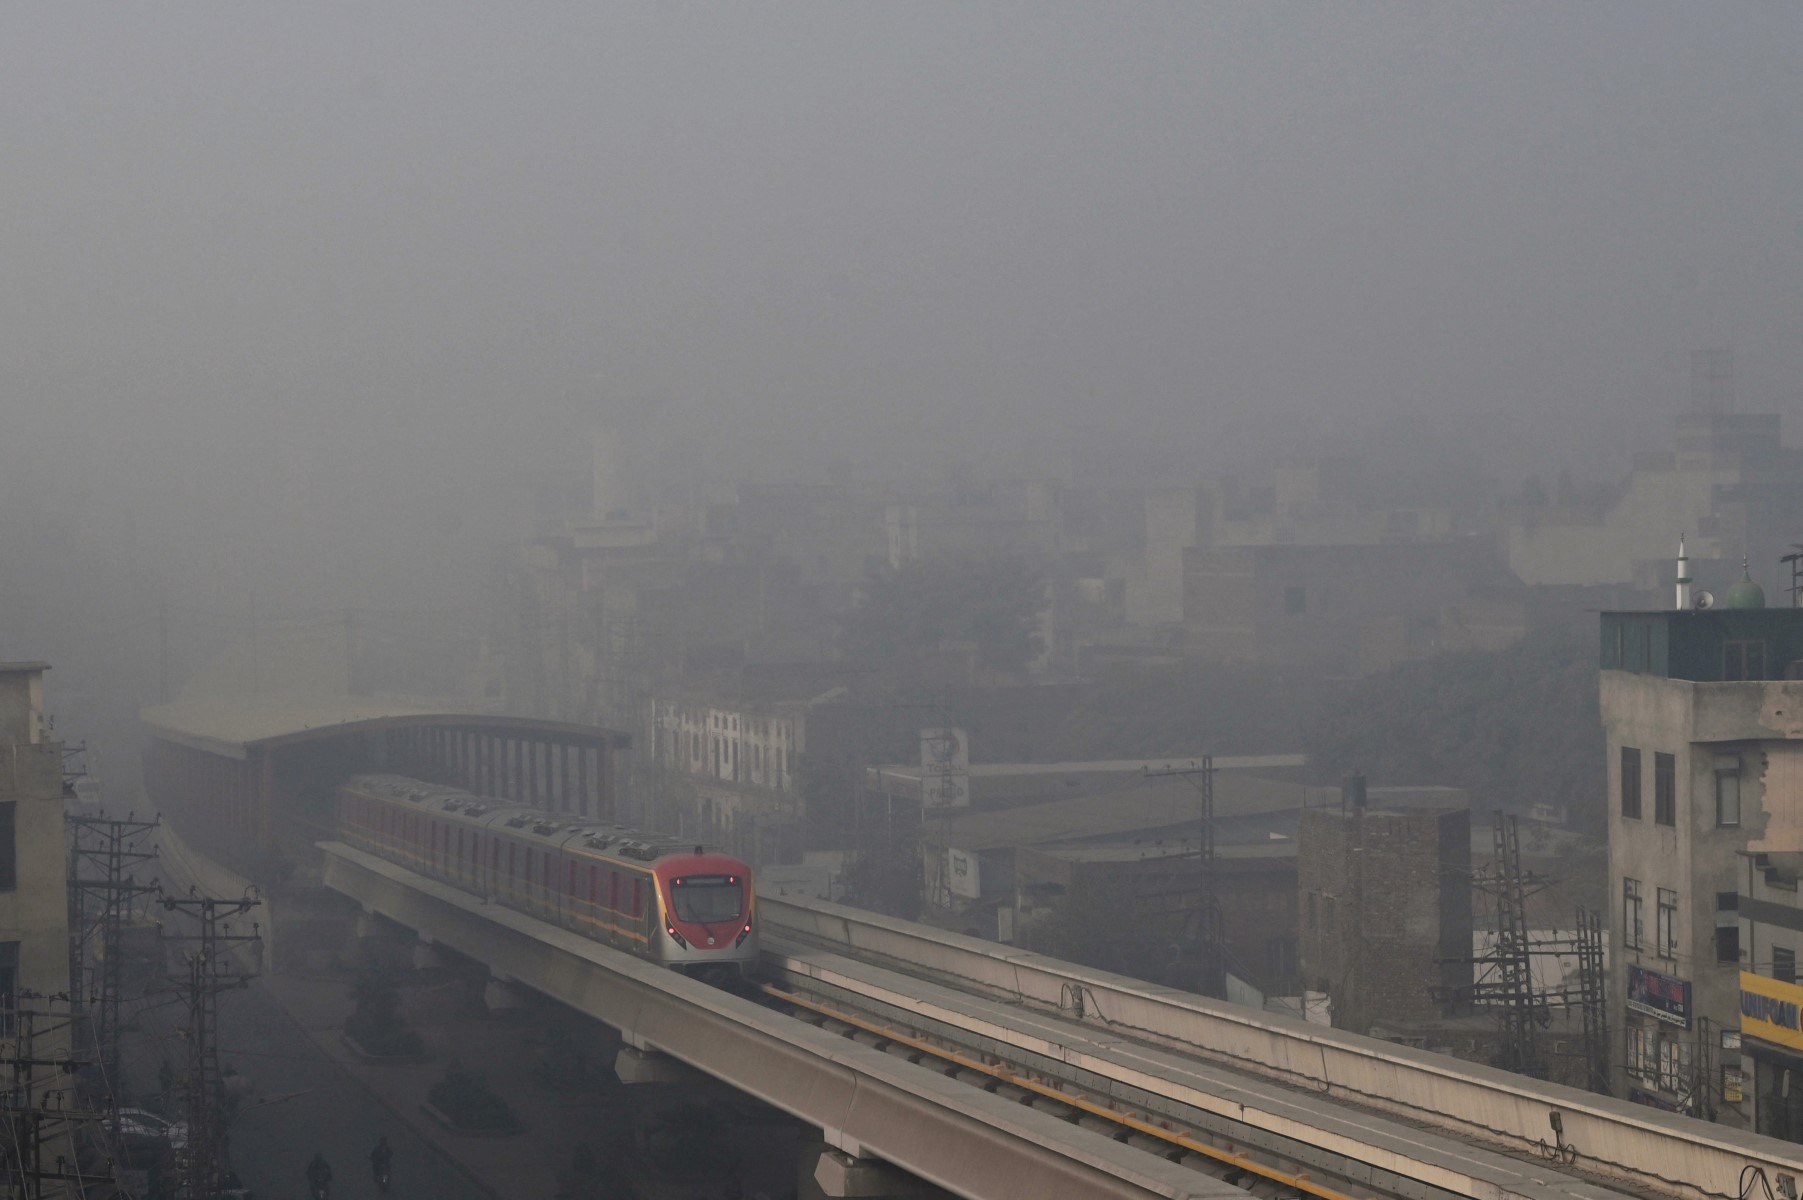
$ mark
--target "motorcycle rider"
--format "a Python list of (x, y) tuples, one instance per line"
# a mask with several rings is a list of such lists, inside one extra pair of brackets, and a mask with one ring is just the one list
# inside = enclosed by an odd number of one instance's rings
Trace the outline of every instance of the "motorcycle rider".
[(332, 1177), (332, 1171), (322, 1153), (316, 1152), (306, 1170), (307, 1181), (314, 1196), (323, 1198), (328, 1195)]
[(380, 1188), (385, 1191), (389, 1182), (392, 1157), (392, 1151), (385, 1136), (382, 1136), (369, 1156), (374, 1178)]

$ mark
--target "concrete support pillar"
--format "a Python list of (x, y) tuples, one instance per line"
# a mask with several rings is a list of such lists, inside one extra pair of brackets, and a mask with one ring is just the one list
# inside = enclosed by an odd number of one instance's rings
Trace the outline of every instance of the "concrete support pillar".
[(663, 1083), (668, 1084), (680, 1083), (691, 1078), (688, 1069), (681, 1063), (658, 1051), (629, 1044), (622, 1047), (615, 1058), (615, 1073), (623, 1084)]
[(927, 1194), (926, 1186), (918, 1179), (892, 1166), (874, 1159), (857, 1157), (819, 1142), (804, 1142), (800, 1149), (797, 1182), (797, 1200), (914, 1200)]

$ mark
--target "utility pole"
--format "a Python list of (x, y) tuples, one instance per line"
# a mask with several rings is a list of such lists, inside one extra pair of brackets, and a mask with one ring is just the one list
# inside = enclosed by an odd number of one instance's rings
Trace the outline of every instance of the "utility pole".
[[(155, 882), (138, 882), (126, 869), (157, 858), (155, 846), (144, 848), (143, 838), (158, 827), (160, 818), (142, 822), (129, 817), (123, 821), (70, 815), (65, 819), (71, 845), (68, 879), (70, 910), (70, 994), (77, 1008), (91, 1006), (89, 1013), (106, 1086), (114, 1095), (122, 1092), (120, 1044), (123, 954), (123, 930), (134, 900), (157, 890)], [(98, 970), (90, 974), (90, 963), (98, 957)]]
[(184, 898), (164, 896), (161, 902), (165, 910), (186, 914), (198, 923), (198, 933), (174, 939), (196, 943), (186, 954), (186, 973), (170, 980), (185, 992), (188, 1015), (189, 1062), (186, 1083), (187, 1144), (178, 1156), (180, 1200), (216, 1200), (226, 1191), (227, 1175), (224, 1152), (224, 1120), (220, 1111), (221, 1081), (218, 1060), (218, 997), (226, 991), (246, 988), (253, 975), (232, 961), (232, 947), (260, 940), (260, 929), (254, 923), (250, 934), (234, 934), (227, 920), (257, 908), (261, 902), (252, 894), (233, 901), (192, 895)]
[(57, 1200), (80, 1193), (85, 1186), (111, 1183), (110, 1161), (106, 1173), (83, 1173), (77, 1161), (75, 1130), (79, 1124), (104, 1121), (106, 1113), (78, 1108), (74, 1093), (74, 1076), (83, 1064), (72, 1057), (67, 1047), (76, 1021), (67, 996), (49, 997), (23, 992), (4, 997), (4, 1039), (0, 1041), (0, 1068), (10, 1071), (9, 1088), (0, 1102), (0, 1121), (5, 1131), (0, 1146), (10, 1196), (20, 1200)]
[(1179, 777), (1189, 781), (1198, 792), (1196, 901), (1193, 914), (1195, 939), (1200, 952), (1196, 990), (1208, 996), (1225, 997), (1225, 952), (1223, 923), (1219, 900), (1215, 850), (1214, 801), (1215, 772), (1212, 755), (1203, 755), (1200, 760), (1183, 767), (1146, 768), (1140, 773), (1147, 778)]
[[(1609, 1043), (1601, 918), (1597, 913), (1579, 908), (1572, 937), (1531, 937), (1526, 914), (1526, 899), (1546, 887), (1548, 881), (1522, 872), (1516, 818), (1497, 811), (1490, 870), (1475, 876), (1472, 883), (1495, 903), (1493, 940), (1488, 952), (1447, 962), (1468, 962), (1481, 969), (1467, 997), (1474, 1005), (1497, 1009), (1502, 1035), (1495, 1066), (1544, 1079), (1549, 1070), (1539, 1048), (1538, 1030), (1551, 1023), (1551, 1009), (1580, 1010), (1585, 1086), (1597, 1094), (1610, 1095), (1608, 1076)], [(1537, 986), (1532, 975), (1535, 958), (1575, 956), (1578, 969), (1575, 983), (1552, 988)]]
[(1588, 1089), (1603, 1096), (1611, 1094), (1608, 1069), (1609, 1041), (1603, 951), (1602, 918), (1597, 912), (1579, 909), (1577, 913), (1577, 943), (1579, 966), (1579, 999), (1583, 1024), (1583, 1042)]
[(1493, 951), (1498, 977), (1495, 993), (1502, 1005), (1503, 1040), (1499, 1065), (1505, 1069), (1537, 1077), (1546, 1074), (1538, 1052), (1537, 1031), (1542, 1015), (1535, 1001), (1530, 942), (1525, 911), (1526, 893), (1520, 867), (1517, 819), (1498, 811), (1494, 831), (1494, 893), (1497, 903), (1496, 941)]

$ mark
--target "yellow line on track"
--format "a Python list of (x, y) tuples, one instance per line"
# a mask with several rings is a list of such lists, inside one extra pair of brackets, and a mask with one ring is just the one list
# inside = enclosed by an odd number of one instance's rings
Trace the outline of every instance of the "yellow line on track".
[(1158, 1139), (1325, 1200), (1366, 1200), (1312, 1181), (1306, 1174), (1292, 1174), (1138, 1118), (1014, 1073), (1006, 1067), (991, 1065), (914, 1037), (900, 1033), (867, 1018), (855, 1015), (769, 984), (759, 984), (761, 990), (772, 997), (936, 1057), (990, 1076), (1007, 1084), (1036, 1093)]

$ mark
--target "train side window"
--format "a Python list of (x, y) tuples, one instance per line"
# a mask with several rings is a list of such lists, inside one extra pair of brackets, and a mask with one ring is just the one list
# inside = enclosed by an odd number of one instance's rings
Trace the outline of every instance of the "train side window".
[(576, 862), (572, 861), (568, 863), (566, 893), (573, 897), (577, 895), (577, 882), (578, 868)]
[(596, 903), (598, 882), (598, 868), (592, 863), (589, 868), (588, 889), (588, 903), (592, 906)]
[(619, 872), (610, 868), (608, 872), (608, 887), (607, 906), (610, 911), (620, 912), (622, 902), (621, 879)]
[(642, 880), (635, 875), (632, 880), (631, 893), (631, 906), (630, 915), (635, 918), (644, 916), (643, 901)]

